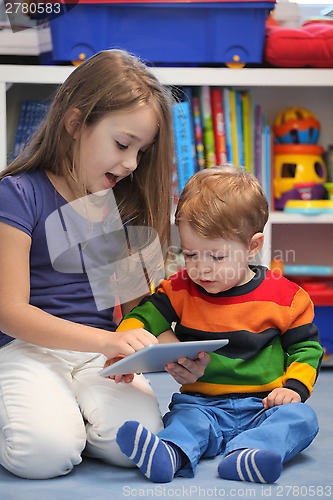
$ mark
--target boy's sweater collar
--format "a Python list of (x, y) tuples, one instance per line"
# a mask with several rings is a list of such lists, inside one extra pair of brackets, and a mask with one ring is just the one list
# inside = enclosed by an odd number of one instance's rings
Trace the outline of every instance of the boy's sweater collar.
[(208, 292), (199, 285), (193, 283), (203, 294), (212, 297), (232, 297), (244, 295), (253, 291), (263, 282), (266, 276), (267, 272), (267, 268), (263, 266), (259, 265), (250, 265), (251, 270), (255, 273), (252, 279), (248, 282), (242, 285), (234, 287), (230, 289), (216, 294)]

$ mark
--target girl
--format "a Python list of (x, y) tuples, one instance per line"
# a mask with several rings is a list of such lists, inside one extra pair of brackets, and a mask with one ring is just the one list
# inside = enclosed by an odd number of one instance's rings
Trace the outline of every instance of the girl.
[[(133, 416), (157, 434), (163, 426), (157, 402), (146, 379), (140, 374), (129, 384), (118, 384), (113, 380), (101, 378), (98, 374), (106, 359), (127, 355), (157, 340), (147, 332), (139, 331), (113, 333), (116, 327), (112, 307), (99, 307), (93, 293), (84, 256), (96, 228), (102, 227), (105, 217), (105, 205), (99, 202), (110, 192), (115, 198), (121, 219), (131, 225), (151, 227), (157, 231), (162, 245), (168, 241), (170, 212), (170, 175), (173, 151), (172, 142), (171, 99), (166, 90), (139, 60), (123, 51), (109, 50), (97, 54), (75, 69), (58, 91), (44, 124), (28, 149), (1, 174), (0, 190), (0, 464), (19, 477), (41, 479), (66, 474), (81, 461), (81, 452), (119, 466), (130, 466), (130, 462), (120, 450), (115, 440), (118, 428)], [(52, 256), (52, 245), (62, 238), (51, 223), (54, 214), (62, 214), (71, 202), (81, 222), (89, 219), (89, 233), (84, 244), (81, 240), (75, 248), (70, 246), (59, 268)], [(169, 371), (177, 379), (192, 381), (202, 375), (209, 358), (207, 354), (197, 361), (184, 360), (183, 366), (172, 364)], [(93, 197), (94, 215), (89, 217), (74, 204)], [(117, 238), (109, 231), (103, 249), (117, 247)], [(123, 304), (123, 314), (129, 311), (139, 300)], [(79, 261), (85, 264), (80, 272), (73, 264)], [(64, 234), (68, 235), (66, 223), (60, 216)], [(94, 254), (98, 260), (100, 245)]]

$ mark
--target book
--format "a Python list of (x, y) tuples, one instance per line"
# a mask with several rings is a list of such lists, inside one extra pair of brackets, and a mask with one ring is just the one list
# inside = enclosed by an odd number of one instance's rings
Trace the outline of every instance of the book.
[(254, 174), (258, 179), (261, 184), (262, 179), (261, 172), (261, 159), (262, 137), (262, 113), (260, 104), (255, 104), (254, 109), (254, 167)]
[(179, 193), (180, 195), (179, 188), (178, 174), (177, 169), (176, 160), (174, 157), (173, 166), (172, 164), (171, 185), (171, 214), (173, 218), (175, 218), (174, 217), (179, 199)]
[(269, 202), (269, 207), (270, 211), (274, 211), (275, 209), (274, 185), (274, 149), (273, 145), (274, 141), (272, 129), (269, 127), (270, 134), (269, 141), (269, 152), (267, 153), (268, 165), (269, 172), (270, 178), (270, 189), (269, 193), (270, 197)]
[(224, 86), (223, 91), (223, 102), (225, 122), (225, 136), (226, 140), (227, 158), (228, 163), (233, 164), (234, 161), (232, 149), (232, 140), (231, 125), (230, 102), (230, 89)]
[(195, 127), (192, 104), (193, 98), (193, 94), (192, 87), (186, 86), (187, 87), (183, 87), (183, 89), (184, 101), (185, 101), (189, 103), (189, 108), (191, 124), (191, 129), (192, 149), (192, 153), (194, 164), (195, 171), (199, 170), (198, 160), (196, 147), (195, 128)]
[(223, 101), (222, 88), (212, 87), (210, 90), (210, 95), (212, 114), (213, 127), (215, 144), (215, 149), (216, 161), (217, 165), (222, 165), (227, 163), (227, 151), (226, 147), (225, 126), (225, 122), (223, 105)]
[(192, 139), (190, 110), (190, 106), (189, 102), (179, 102), (173, 105), (173, 123), (175, 138), (175, 161), (177, 168), (177, 172), (179, 192), (181, 192), (187, 181), (195, 172), (195, 168), (192, 150)]
[(259, 179), (262, 187), (267, 197), (267, 182), (266, 173), (267, 175), (266, 166), (266, 133), (265, 128), (266, 130), (266, 123), (265, 116), (262, 112), (261, 115), (261, 140), (260, 163), (260, 170)]
[(51, 100), (26, 100), (22, 102), (19, 119), (18, 128), (17, 128), (15, 141), (12, 158), (13, 160), (23, 153), (24, 150), (27, 146), (33, 135), (41, 123), (45, 118), (51, 104)]
[(244, 91), (242, 94), (243, 131), (244, 151), (244, 166), (247, 171), (253, 172), (252, 146), (252, 127), (251, 104), (251, 97), (249, 91)]
[(237, 143), (237, 148), (238, 166), (244, 166), (244, 142), (243, 125), (243, 121), (242, 98), (242, 93), (239, 91), (235, 91), (236, 111), (236, 121)]
[(205, 151), (206, 168), (216, 166), (215, 143), (214, 136), (212, 115), (210, 97), (210, 89), (208, 85), (203, 85), (200, 90), (199, 97), (199, 101), (202, 121), (203, 131), (203, 139)]
[(272, 179), (273, 175), (272, 170), (272, 135), (270, 127), (266, 123), (264, 132), (265, 148), (265, 168), (266, 172), (265, 176), (266, 182), (265, 191), (270, 207), (270, 211), (272, 208)]
[(203, 139), (203, 132), (202, 128), (200, 108), (199, 101), (198, 97), (192, 94), (192, 108), (194, 124), (194, 129), (195, 141), (197, 157), (198, 170), (201, 170), (205, 168), (205, 155)]
[(231, 89), (229, 90), (230, 110), (230, 114), (231, 136), (231, 144), (233, 163), (236, 168), (239, 164), (238, 146), (237, 141), (238, 141), (237, 128), (237, 124), (236, 101), (236, 95), (235, 90)]

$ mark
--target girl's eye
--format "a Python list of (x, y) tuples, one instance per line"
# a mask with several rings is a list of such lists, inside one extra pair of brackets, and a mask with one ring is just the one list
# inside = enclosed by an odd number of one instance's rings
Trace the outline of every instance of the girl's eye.
[(117, 147), (122, 150), (127, 149), (128, 147), (128, 146), (123, 144), (118, 141), (116, 141)]
[(222, 261), (226, 258), (223, 256), (212, 256), (212, 259), (215, 261)]

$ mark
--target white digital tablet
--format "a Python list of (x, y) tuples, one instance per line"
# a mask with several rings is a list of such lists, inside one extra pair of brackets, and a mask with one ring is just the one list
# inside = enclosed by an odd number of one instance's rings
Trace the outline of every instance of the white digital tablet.
[(128, 356), (101, 370), (98, 375), (105, 376), (123, 374), (156, 372), (163, 371), (165, 366), (171, 362), (177, 362), (178, 358), (185, 357), (192, 359), (197, 359), (199, 352), (206, 352), (210, 353), (219, 349), (227, 344), (229, 340), (223, 339), (217, 340), (180, 342), (170, 343), (152, 344)]

